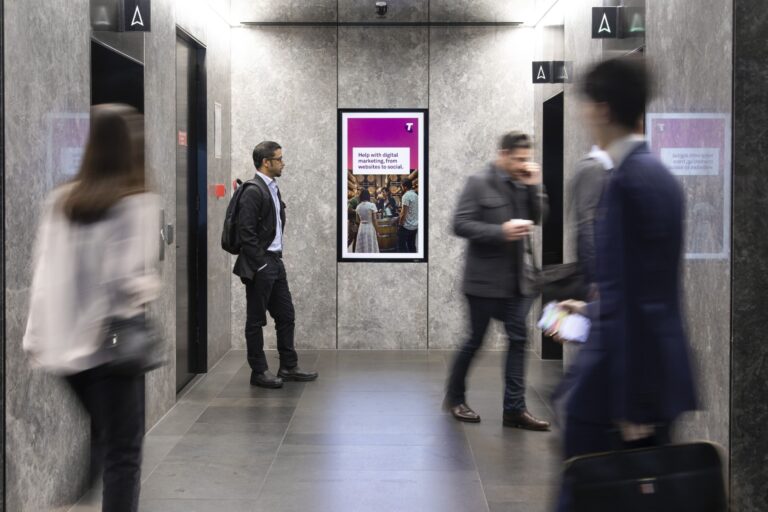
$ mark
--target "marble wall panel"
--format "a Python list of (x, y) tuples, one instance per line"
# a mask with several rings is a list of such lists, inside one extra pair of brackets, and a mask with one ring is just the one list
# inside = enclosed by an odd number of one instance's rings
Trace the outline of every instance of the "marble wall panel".
[[(429, 326), (430, 348), (455, 348), (463, 341), (462, 335), (465, 331), (465, 302), (461, 288), (465, 242), (454, 236), (451, 228), (453, 208), (468, 175), (482, 171), (494, 157), (499, 138), (504, 132), (515, 129), (531, 133), (533, 129), (534, 90), (529, 77), (534, 45), (534, 30), (525, 28), (499, 27), (436, 27), (431, 29), (430, 42), (430, 191), (430, 203)], [(485, 344), (486, 348), (505, 348), (505, 342), (496, 328)]]
[(765, 434), (768, 421), (768, 405), (765, 399), (768, 394), (765, 363), (768, 359), (768, 346), (764, 341), (765, 312), (763, 306), (768, 285), (768, 270), (767, 266), (768, 240), (763, 234), (768, 229), (765, 213), (768, 209), (766, 170), (768, 151), (764, 130), (768, 123), (768, 92), (765, 87), (768, 75), (765, 63), (768, 57), (764, 34), (768, 33), (768, 16), (762, 2), (753, 0), (735, 0), (734, 5), (734, 140), (733, 284), (732, 341), (730, 438), (731, 458), (731, 510), (754, 512), (768, 509), (768, 480), (766, 476), (768, 439)]
[[(291, 27), (287, 28), (238, 28), (232, 30), (232, 178), (251, 178), (255, 172), (251, 157), (252, 148), (261, 140), (274, 140), (282, 144), (287, 166), (279, 185), (287, 207), (285, 246), (285, 262), (297, 312), (296, 341), (298, 348), (334, 348), (336, 344), (336, 167), (337, 27)], [(244, 335), (245, 306), (244, 287), (234, 275), (232, 285), (232, 346), (241, 348), (245, 346)], [(274, 333), (270, 323), (264, 330), (268, 346), (274, 346)]]
[(429, 6), (430, 21), (439, 22), (514, 22), (525, 23), (530, 22), (536, 11), (534, 0), (507, 0), (502, 2), (494, 0), (430, 0)]
[[(166, 223), (176, 225), (176, 203), (175, 68), (176, 27), (174, 14), (175, 0), (156, 0), (153, 4), (152, 31), (145, 35), (145, 126), (147, 166), (152, 188), (160, 196), (161, 206), (164, 210)], [(160, 297), (150, 309), (156, 320), (167, 343), (168, 365), (147, 374), (146, 382), (147, 395), (146, 410), (147, 427), (151, 426), (163, 416), (175, 403), (176, 291), (176, 260), (174, 246), (166, 246), (165, 258), (160, 267), (163, 284)]]
[[(337, 22), (338, 0), (231, 0), (231, 16), (234, 23), (243, 22)], [(369, 8), (374, 9), (372, 3)]]
[[(647, 8), (646, 54), (657, 83), (657, 93), (648, 106), (649, 113), (708, 113), (731, 114), (732, 88), (732, 72), (733, 8), (731, 3), (714, 0), (690, 0), (675, 2), (648, 0)], [(731, 315), (730, 306), (730, 259), (686, 260), (685, 265), (685, 302), (690, 343), (696, 367), (702, 411), (689, 416), (680, 426), (680, 436), (691, 439), (707, 438), (727, 447), (729, 436), (729, 367), (722, 363), (730, 358)], [(687, 238), (698, 236), (690, 221), (687, 227)]]
[(427, 348), (427, 265), (423, 263), (340, 263), (338, 289), (338, 349), (414, 350)]
[[(339, 263), (338, 268), (338, 348), (372, 349), (427, 348), (427, 310), (428, 264), (386, 263)], [(339, 31), (339, 108), (426, 108), (428, 104), (429, 37), (427, 27), (346, 27)]]
[(425, 27), (340, 27), (339, 32), (338, 104), (340, 108), (424, 108), (428, 105), (429, 55), (429, 29)]
[[(85, 418), (61, 381), (29, 369), (21, 349), (31, 275), (31, 251), (40, 200), (62, 179), (48, 163), (48, 153), (53, 151), (50, 129), (52, 117), (64, 115), (88, 115), (90, 100), (88, 1), (47, 2), (44, 8), (12, 2), (6, 3), (5, 26), (10, 39), (4, 49), (7, 77), (5, 118), (6, 162), (6, 235), (16, 242), (6, 249), (9, 307), (6, 312), (8, 347), (6, 365), (9, 369), (7, 395), (8, 510), (20, 511), (46, 510), (77, 498), (85, 475), (85, 455), (88, 433)], [(175, 0), (153, 1), (153, 31), (145, 36), (145, 97), (148, 175), (151, 186), (160, 195), (167, 222), (175, 222)], [(162, 266), (163, 292), (151, 312), (163, 329), (170, 362), (175, 345), (175, 252), (168, 249)], [(175, 402), (175, 369), (172, 364), (147, 375), (147, 426), (153, 425)], [(219, 20), (224, 29), (211, 38), (214, 79), (208, 79), (212, 92), (229, 109), (229, 27)], [(228, 348), (229, 284), (228, 270), (220, 270), (223, 282), (211, 288), (218, 301), (213, 311), (217, 318), (225, 317), (227, 325), (219, 325), (210, 357), (213, 363)], [(224, 161), (210, 167), (220, 181), (229, 181), (228, 151)], [(212, 213), (220, 224), (221, 210)]]
[[(5, 344), (6, 346), (5, 313), (0, 318), (0, 361), (4, 361), (0, 368), (0, 406), (5, 412), (6, 400), (5, 371)], [(4, 218), (0, 226), (0, 238), (3, 242), (3, 246), (0, 250), (0, 264), (5, 270), (5, 238), (4, 215), (4, 200), (0, 205), (0, 217)], [(6, 456), (4, 450), (0, 457), (0, 494), (5, 496), (5, 465)], [(5, 272), (0, 272), (0, 285), (3, 291), (0, 297), (0, 308), (5, 311), (6, 300), (5, 283)], [(0, 106), (3, 106), (3, 95), (4, 69), (0, 65)], [(3, 41), (4, 34), (3, 19), (3, 6), (0, 2), (0, 41)], [(0, 171), (4, 177), (4, 145), (0, 142)], [(5, 440), (5, 426), (4, 422), (0, 422), (0, 436)], [(0, 197), (4, 197), (4, 178), (0, 180)], [(3, 115), (0, 119), (0, 131), (4, 131), (3, 123), (4, 117), (4, 111)], [(6, 510), (4, 501), (0, 506), (0, 512)], [(2, 51), (2, 45), (0, 42), (0, 51)]]
[(350, 0), (339, 0), (339, 21), (344, 22), (390, 23), (395, 22), (423, 22), (428, 21), (429, 11), (429, 0), (389, 0), (387, 14), (383, 17), (378, 16), (375, 6), (375, 2), (370, 1)]
[[(208, 368), (212, 367), (231, 347), (231, 270), (229, 254), (222, 250), (220, 245), (221, 231), (228, 203), (227, 197), (216, 198), (214, 184), (224, 184), (228, 191), (231, 187), (231, 28), (224, 20), (212, 13), (208, 22), (208, 44), (206, 58), (208, 96), (207, 100), (208, 118), (208, 186), (207, 197), (208, 219), (208, 264), (207, 281), (208, 303)], [(215, 103), (221, 104), (221, 155), (218, 159), (215, 155)]]
[(4, 2), (5, 122), (5, 238), (12, 242), (5, 246), (6, 301), (5, 306), (5, 374), (6, 509), (21, 512), (46, 510), (76, 496), (85, 475), (70, 469), (82, 459), (88, 434), (87, 424), (73, 397), (61, 380), (31, 369), (22, 350), (22, 339), (26, 323), (32, 268), (32, 248), (42, 200), (62, 179), (48, 163), (48, 152), (56, 149), (49, 138), (53, 118), (62, 115), (88, 115), (90, 102), (89, 73), (89, 2), (85, 0), (58, 0), (44, 3)]

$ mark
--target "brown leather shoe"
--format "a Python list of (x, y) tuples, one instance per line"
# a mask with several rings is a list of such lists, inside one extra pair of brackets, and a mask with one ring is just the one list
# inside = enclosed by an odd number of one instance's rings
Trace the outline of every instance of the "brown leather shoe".
[(504, 412), (503, 419), (503, 425), (506, 427), (511, 427), (535, 431), (550, 431), (550, 422), (538, 419), (533, 416), (526, 410), (522, 410), (522, 411), (515, 413)]
[(480, 416), (464, 403), (454, 406), (449, 406), (448, 409), (455, 419), (464, 422), (475, 423), (479, 423), (481, 420)]

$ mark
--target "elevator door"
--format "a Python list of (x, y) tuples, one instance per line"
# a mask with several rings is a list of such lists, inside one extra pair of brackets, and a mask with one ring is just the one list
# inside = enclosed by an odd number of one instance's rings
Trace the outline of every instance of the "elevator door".
[(176, 281), (177, 312), (176, 319), (176, 383), (178, 392), (198, 373), (206, 372), (207, 358), (206, 316), (207, 312), (206, 289), (207, 242), (206, 203), (205, 199), (206, 181), (205, 89), (204, 85), (203, 50), (179, 35), (176, 46), (176, 208), (176, 260), (177, 264)]
[[(553, 265), (563, 263), (564, 209), (564, 93), (559, 93), (543, 103), (543, 155), (544, 183), (549, 199), (549, 214), (543, 226), (542, 265)], [(542, 335), (542, 359), (562, 359), (562, 345), (555, 342), (547, 336)], [(542, 296), (544, 303), (551, 301), (550, 297)]]

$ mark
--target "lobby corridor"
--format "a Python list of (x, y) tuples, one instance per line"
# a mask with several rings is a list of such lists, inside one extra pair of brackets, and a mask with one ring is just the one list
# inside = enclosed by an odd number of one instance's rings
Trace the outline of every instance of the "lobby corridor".
[[(485, 352), (479, 356), (470, 380), (469, 402), (482, 416), (482, 424), (459, 424), (440, 409), (447, 365), (453, 353), (447, 351), (415, 352), (302, 352), (302, 364), (320, 371), (320, 379), (312, 384), (288, 383), (282, 390), (267, 390), (250, 386), (244, 351), (231, 351), (206, 375), (194, 383), (162, 421), (146, 437), (141, 510), (145, 512), (306, 512), (541, 512), (550, 510), (558, 464), (556, 435), (501, 427), (501, 352)], [(560, 375), (561, 362), (542, 361), (529, 351), (528, 407), (536, 415), (552, 420), (548, 398)], [(276, 367), (276, 353), (270, 352), (270, 362)]]

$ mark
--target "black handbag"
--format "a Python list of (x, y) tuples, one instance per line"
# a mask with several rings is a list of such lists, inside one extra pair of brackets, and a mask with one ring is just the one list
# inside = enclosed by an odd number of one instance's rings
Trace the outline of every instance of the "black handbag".
[(548, 265), (541, 268), (537, 263), (531, 245), (530, 237), (525, 237), (524, 242), (524, 270), (528, 275), (528, 279), (531, 283), (534, 294), (541, 294), (544, 302), (563, 301), (571, 299), (584, 301), (588, 299), (589, 292), (585, 277), (583, 273), (582, 266), (578, 263), (571, 263)]
[(98, 358), (103, 362), (103, 368), (108, 374), (130, 376), (142, 374), (159, 367), (165, 363), (161, 339), (154, 325), (145, 315), (141, 314), (131, 318), (119, 318), (113, 317), (106, 322), (107, 328), (105, 338)]
[(545, 302), (554, 301), (563, 301), (571, 299), (585, 301), (588, 295), (588, 286), (585, 280), (580, 263), (567, 263), (565, 264), (549, 265), (544, 267), (538, 274), (538, 285)]
[(649, 448), (622, 450), (576, 457), (566, 461), (564, 479), (571, 490), (574, 512), (722, 512), (727, 510), (725, 489), (720, 451), (716, 445), (704, 442), (685, 444), (671, 444)]

